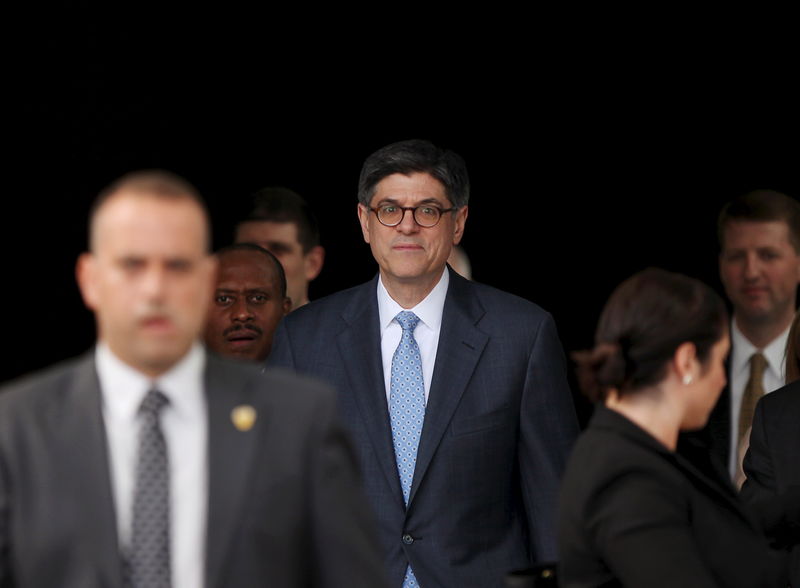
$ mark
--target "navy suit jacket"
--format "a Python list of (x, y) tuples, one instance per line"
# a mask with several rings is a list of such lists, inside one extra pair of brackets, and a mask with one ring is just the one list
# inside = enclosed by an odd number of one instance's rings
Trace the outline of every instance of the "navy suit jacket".
[(376, 515), (391, 585), (400, 586), (408, 563), (424, 588), (451, 586), (462, 588), (501, 586), (505, 572), (556, 558), (554, 522), (558, 484), (578, 426), (566, 375), (564, 355), (551, 315), (532, 303), (496, 289), (467, 281), (451, 270), (438, 347), (408, 507), (404, 505), (394, 454), (382, 365), (376, 280), (311, 303), (285, 317), (278, 329), (269, 362), (326, 380), (337, 388), (344, 423), (356, 445), (367, 497)]
[[(343, 431), (337, 426), (334, 392), (318, 383), (286, 373), (262, 373), (256, 368), (208, 355), (204, 382), (208, 406), (209, 472), (205, 584), (208, 588), (233, 587), (385, 586), (385, 579), (370, 514), (363, 509), (354, 456)], [(92, 354), (0, 388), (0, 587), (121, 588), (122, 575), (99, 384)], [(251, 405), (258, 413), (252, 429), (242, 432), (232, 425), (231, 410), (239, 405)]]

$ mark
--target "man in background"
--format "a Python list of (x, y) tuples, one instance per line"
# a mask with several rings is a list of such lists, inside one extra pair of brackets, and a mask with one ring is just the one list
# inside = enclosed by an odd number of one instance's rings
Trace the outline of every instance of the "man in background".
[(733, 309), (729, 363), (728, 384), (710, 418), (708, 427), (712, 437), (713, 449), (727, 466), (732, 479), (740, 486), (743, 480), (742, 460), (747, 447), (755, 404), (762, 395), (782, 386), (784, 382), (784, 352), (790, 327), (795, 314), (797, 289), (800, 278), (800, 203), (782, 193), (770, 190), (757, 190), (739, 197), (724, 206), (719, 216), (718, 231), (720, 245), (719, 268), (722, 284)]
[(472, 280), (471, 262), (466, 252), (462, 246), (458, 245), (454, 245), (448, 258), (447, 262), (453, 270), (463, 277), (469, 280)]
[(242, 243), (224, 247), (216, 253), (218, 264), (217, 283), (208, 315), (204, 338), (208, 348), (224, 356), (252, 361), (263, 362), (270, 353), (274, 332), (281, 318), (289, 312), (291, 304), (287, 294), (286, 278), (281, 264), (271, 253), (254, 244)]
[(267, 187), (253, 194), (253, 205), (251, 211), (235, 228), (235, 243), (254, 243), (271, 252), (281, 263), (285, 271), (292, 311), (308, 303), (309, 299), (309, 283), (318, 276), (323, 267), (325, 252), (321, 245), (317, 220), (310, 208), (303, 198), (293, 191), (283, 187)]

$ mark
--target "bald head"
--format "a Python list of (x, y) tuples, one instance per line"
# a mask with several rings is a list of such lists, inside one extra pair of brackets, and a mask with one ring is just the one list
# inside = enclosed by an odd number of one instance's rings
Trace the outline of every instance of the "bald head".
[(208, 217), (197, 193), (187, 183), (165, 172), (136, 172), (115, 182), (98, 197), (90, 218), (90, 251), (79, 258), (76, 274), (85, 303), (95, 314), (99, 339), (121, 360), (149, 377), (157, 377), (169, 370), (185, 356), (202, 331), (213, 285), (215, 261), (208, 254)]
[(89, 217), (89, 245), (90, 251), (95, 251), (97, 244), (98, 230), (102, 225), (103, 211), (111, 201), (123, 196), (127, 198), (151, 198), (168, 201), (183, 201), (194, 204), (201, 218), (203, 229), (204, 248), (207, 252), (210, 248), (210, 222), (205, 203), (197, 190), (187, 181), (181, 177), (165, 170), (144, 170), (128, 173), (112, 183), (100, 192), (90, 208)]
[[(287, 296), (287, 279), (283, 268), (280, 262), (274, 254), (259, 245), (252, 243), (236, 243), (218, 249), (215, 254), (221, 267), (225, 265), (225, 261), (237, 257), (237, 253), (243, 254), (251, 259), (254, 264), (261, 266), (263, 270), (272, 275), (275, 282), (274, 286), (280, 294), (281, 298)], [(247, 253), (254, 254), (251, 256), (247, 256)], [(270, 271), (270, 267), (275, 271)]]

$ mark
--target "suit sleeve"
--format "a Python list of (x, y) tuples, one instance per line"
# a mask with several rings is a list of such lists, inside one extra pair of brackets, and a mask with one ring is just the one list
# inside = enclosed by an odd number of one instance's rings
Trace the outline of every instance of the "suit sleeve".
[(11, 574), (11, 569), (10, 552), (11, 548), (10, 529), (10, 484), (8, 479), (8, 475), (2, 453), (2, 447), (0, 447), (0, 588), (12, 588), (14, 584)]
[(654, 588), (681, 586), (690, 586), (698, 588), (718, 586), (700, 557), (691, 531), (686, 522), (686, 505), (678, 488), (651, 472), (642, 471), (623, 474), (601, 489), (587, 508), (586, 525), (595, 545), (599, 546), (602, 558), (624, 586), (646, 586)]
[(754, 414), (749, 447), (743, 462), (743, 467), (746, 477), (741, 493), (742, 498), (752, 503), (772, 499), (777, 491), (775, 476), (770, 456), (768, 436), (764, 415), (764, 402), (758, 402)]
[(763, 528), (775, 547), (791, 546), (800, 542), (800, 486), (795, 486), (780, 492), (776, 478), (770, 445), (767, 406), (762, 400), (758, 402), (754, 414), (749, 447), (742, 464), (746, 478), (741, 491), (741, 497), (750, 504)]
[(577, 417), (567, 379), (565, 358), (553, 319), (548, 313), (540, 324), (529, 358), (521, 408), (519, 463), (523, 496), (529, 530), (531, 558), (535, 562), (549, 562), (557, 560), (555, 519), (558, 489), (569, 453), (578, 433)]
[(315, 579), (315, 586), (334, 588), (345, 586), (366, 586), (380, 588), (388, 586), (370, 508), (362, 492), (355, 454), (345, 433), (338, 423), (332, 395), (324, 395), (325, 402), (320, 402), (314, 420), (318, 426), (314, 429), (315, 438), (312, 447), (310, 489), (313, 530), (313, 548), (316, 552), (314, 560), (319, 563)]
[(289, 334), (285, 324), (287, 319), (283, 319), (279, 324), (274, 335), (272, 349), (266, 361), (266, 367), (282, 367), (294, 370), (296, 368), (293, 355), (293, 351), (290, 343)]

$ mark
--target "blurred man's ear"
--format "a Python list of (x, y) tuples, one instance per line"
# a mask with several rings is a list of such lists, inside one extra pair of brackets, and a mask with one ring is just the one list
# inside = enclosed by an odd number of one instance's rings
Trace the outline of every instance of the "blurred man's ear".
[(85, 305), (91, 310), (95, 310), (97, 305), (96, 265), (96, 259), (91, 253), (87, 252), (80, 255), (76, 263), (75, 276)]
[(325, 251), (322, 246), (315, 246), (305, 254), (304, 260), (305, 266), (305, 275), (307, 280), (311, 281), (317, 277), (321, 271), (324, 263)]

